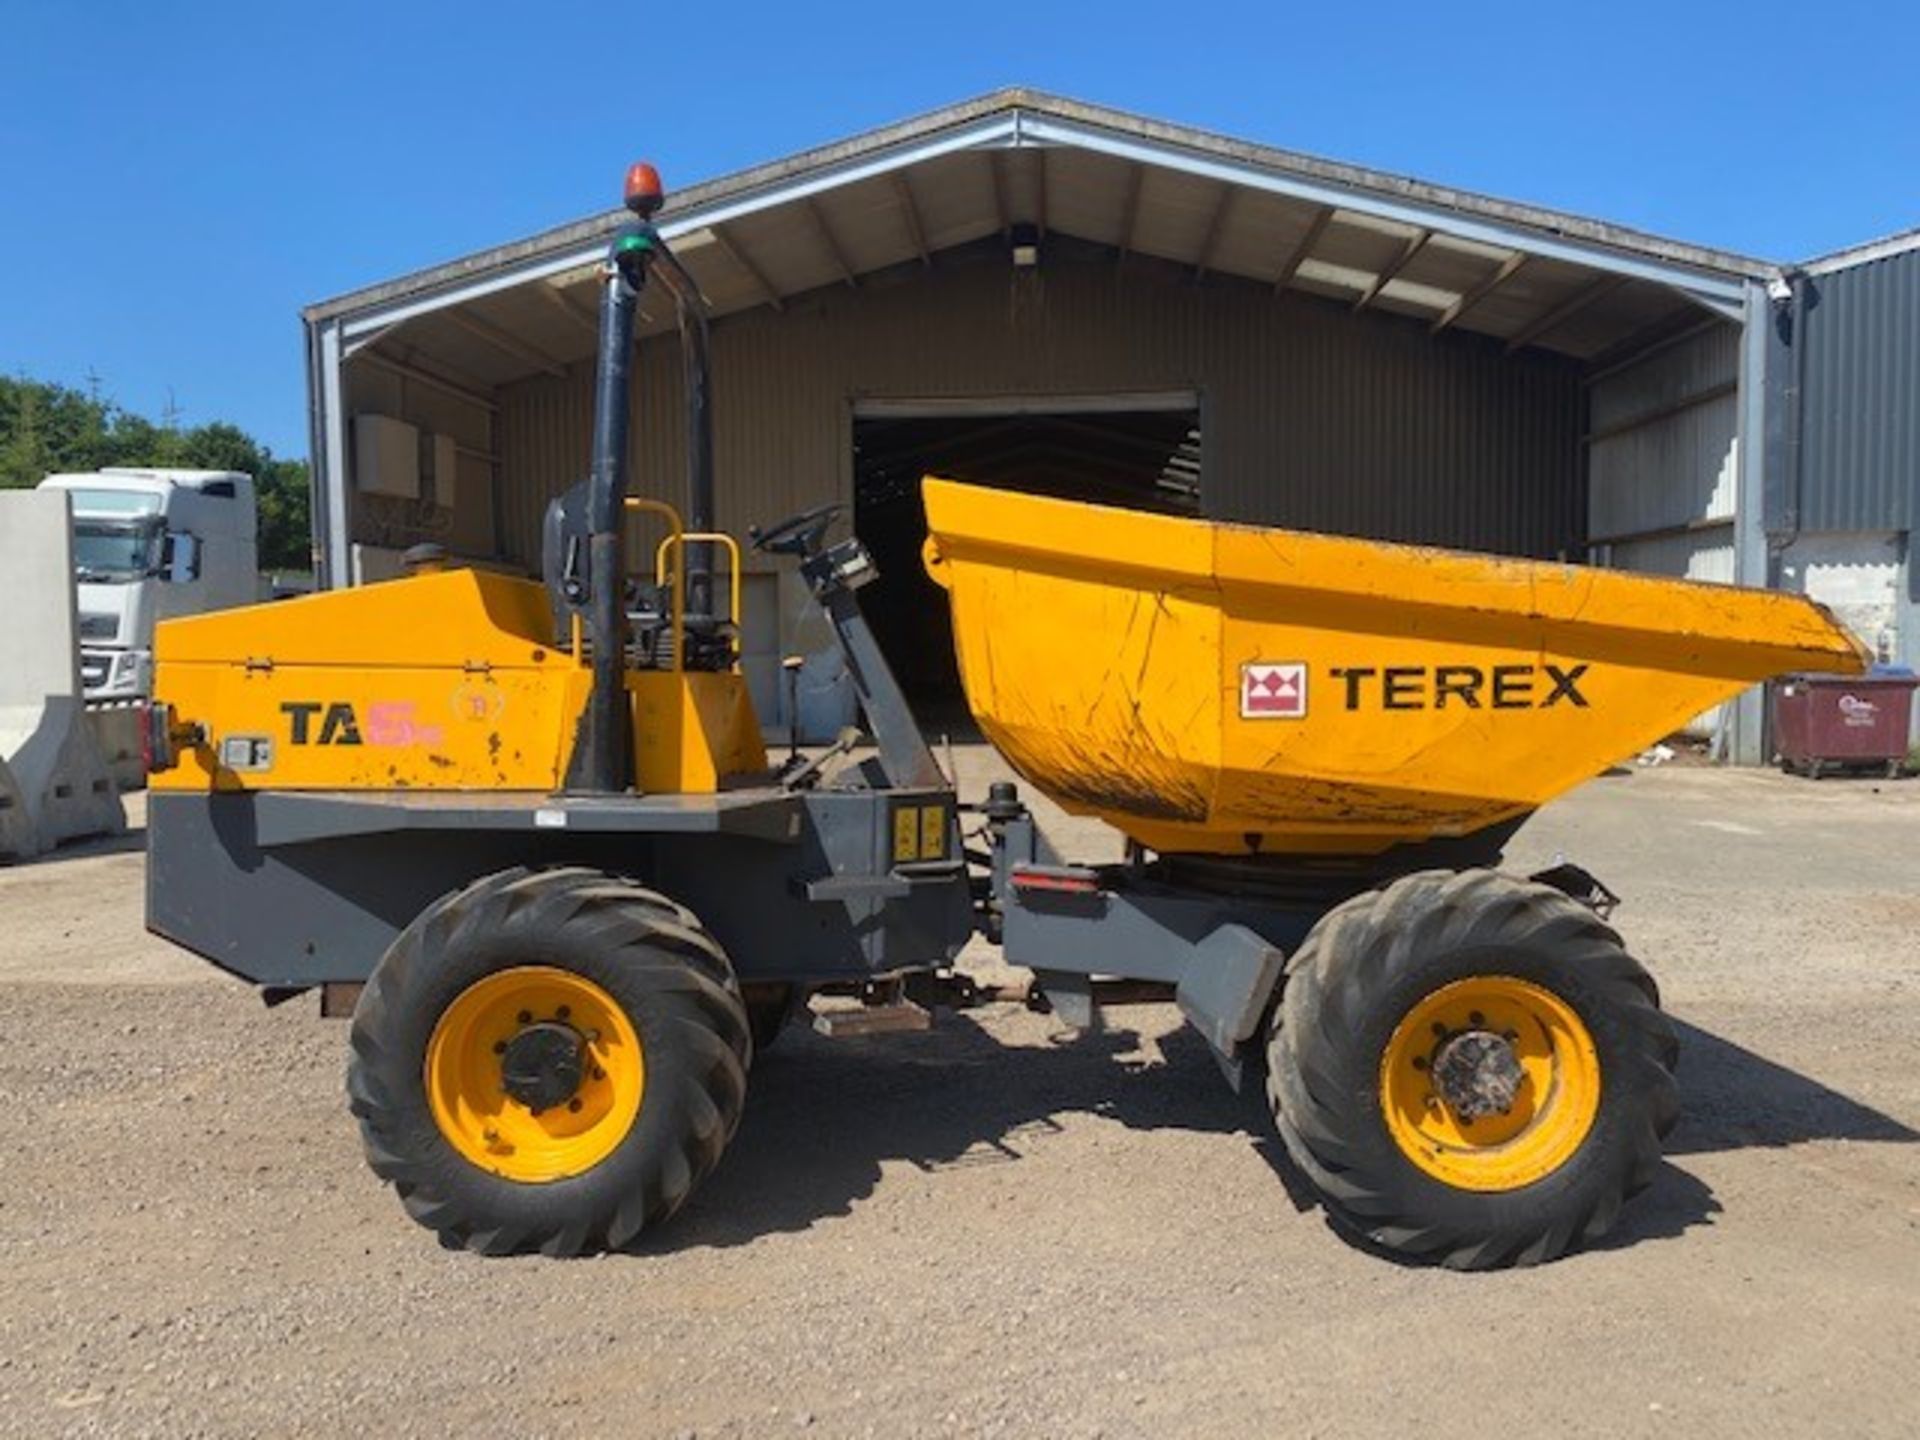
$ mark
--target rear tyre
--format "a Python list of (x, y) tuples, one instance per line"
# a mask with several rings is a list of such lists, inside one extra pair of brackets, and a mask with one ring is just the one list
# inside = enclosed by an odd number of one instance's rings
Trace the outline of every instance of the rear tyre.
[(1269, 1099), (1289, 1154), (1317, 1187), (1334, 1221), (1384, 1249), (1466, 1270), (1539, 1263), (1608, 1231), (1626, 1199), (1650, 1183), (1679, 1106), (1672, 1074), (1678, 1046), (1651, 979), (1596, 914), (1557, 890), (1485, 871), (1419, 873), (1349, 901), (1325, 915), (1291, 961), (1267, 1046)]
[(555, 1256), (625, 1247), (673, 1214), (718, 1161), (740, 1120), (750, 1049), (746, 1014), (726, 955), (687, 910), (658, 894), (595, 870), (515, 870), (489, 876), (431, 906), (396, 939), (363, 990), (352, 1024), (348, 1092), (373, 1171), (394, 1186), (409, 1214), (453, 1245), (493, 1255), (536, 1250)]

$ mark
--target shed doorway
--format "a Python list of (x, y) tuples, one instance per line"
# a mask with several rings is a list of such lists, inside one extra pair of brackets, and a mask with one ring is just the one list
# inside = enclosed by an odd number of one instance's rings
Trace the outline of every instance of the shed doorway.
[(862, 596), (864, 613), (927, 729), (963, 734), (971, 729), (955, 661), (946, 594), (926, 576), (921, 557), (927, 529), (919, 482), (927, 474), (1023, 492), (1175, 515), (1201, 514), (1202, 430), (1198, 396), (1188, 393), (1091, 397), (1039, 397), (991, 401), (887, 401), (856, 404), (852, 428), (854, 528), (876, 560), (880, 578)]

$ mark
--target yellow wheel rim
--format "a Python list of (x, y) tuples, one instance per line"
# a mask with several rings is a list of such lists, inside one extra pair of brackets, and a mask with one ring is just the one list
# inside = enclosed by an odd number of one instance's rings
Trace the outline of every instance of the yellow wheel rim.
[[(567, 970), (540, 966), (506, 969), (475, 983), (454, 999), (437, 1022), (426, 1051), (425, 1084), (431, 1112), (442, 1135), (469, 1162), (504, 1178), (522, 1183), (546, 1183), (582, 1174), (608, 1157), (628, 1134), (639, 1113), (645, 1089), (645, 1060), (638, 1034), (624, 1011), (603, 988)], [(568, 1026), (579, 1038), (580, 1080), (570, 1098), (536, 1112), (504, 1091), (503, 1060), (507, 1047), (531, 1025)]]
[(1457, 1189), (1504, 1192), (1533, 1183), (1567, 1163), (1583, 1144), (1599, 1111), (1601, 1068), (1592, 1037), (1577, 1013), (1559, 996), (1532, 982), (1504, 976), (1477, 976), (1448, 984), (1417, 1003), (1398, 1024), (1381, 1057), (1380, 1098), (1388, 1131), (1403, 1154), (1426, 1173)]

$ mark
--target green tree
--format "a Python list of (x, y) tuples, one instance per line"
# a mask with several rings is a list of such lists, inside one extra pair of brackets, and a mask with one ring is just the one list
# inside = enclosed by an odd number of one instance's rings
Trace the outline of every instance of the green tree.
[(310, 530), (310, 474), (306, 461), (276, 458), (269, 448), (232, 423), (216, 421), (183, 430), (157, 424), (96, 395), (24, 377), (0, 377), (0, 488), (31, 488), (49, 473), (95, 470), (108, 465), (161, 466), (240, 471), (254, 476), (259, 502), (259, 562), (263, 569), (309, 570), (312, 566)]
[(19, 488), (35, 484), (52, 466), (42, 410), (42, 388), (0, 377), (0, 487)]
[(314, 569), (311, 533), (311, 482), (308, 464), (302, 460), (275, 460), (256, 475), (259, 504), (259, 552), (262, 569), (287, 569), (305, 572)]

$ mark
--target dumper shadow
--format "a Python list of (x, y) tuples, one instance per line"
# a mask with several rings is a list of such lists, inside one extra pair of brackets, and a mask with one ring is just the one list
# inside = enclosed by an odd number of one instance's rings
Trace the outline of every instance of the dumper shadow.
[(652, 1242), (662, 1249), (743, 1244), (762, 1234), (806, 1229), (819, 1220), (844, 1214), (877, 1188), (886, 1162), (904, 1162), (926, 1171), (1018, 1163), (1063, 1131), (1062, 1116), (1092, 1114), (1137, 1130), (1180, 1130), (1256, 1136), (1267, 1121), (1259, 1098), (1231, 1091), (1202, 1039), (1184, 1027), (1159, 1039), (1159, 1059), (1137, 1056), (1138, 1035), (1122, 1028), (1056, 1044), (1005, 1046), (965, 1015), (945, 1015), (931, 1034), (825, 1041), (805, 1031), (790, 1032), (756, 1065), (744, 1120), (721, 1166), (675, 1222)]
[(1920, 1142), (1920, 1132), (1815, 1080), (1684, 1021), (1674, 1019), (1681, 1043), (1679, 1073), (1684, 1105), (1682, 1120), (1666, 1146), (1668, 1155), (1707, 1154), (1754, 1147), (1778, 1147), (1819, 1140), (1900, 1143)]
[(1677, 1234), (1724, 1208), (1705, 1183), (1672, 1160), (1755, 1147), (1773, 1148), (1820, 1140), (1913, 1143), (1920, 1135), (1899, 1121), (1804, 1075), (1675, 1017), (1681, 1045), (1678, 1071), (1683, 1105), (1681, 1119), (1664, 1146), (1667, 1157), (1649, 1190), (1623, 1211), (1616, 1228), (1592, 1249), (1608, 1250), (1630, 1246), (1642, 1240)]
[(144, 828), (131, 826), (122, 832), (63, 841), (53, 848), (30, 856), (0, 858), (0, 869), (22, 870), (71, 860), (136, 852), (146, 849), (146, 833)]
[[(1138, 1035), (1124, 1029), (1043, 1046), (1005, 1046), (967, 1016), (945, 1017), (931, 1034), (830, 1042), (794, 1030), (757, 1066), (745, 1118), (723, 1164), (674, 1224), (643, 1242), (643, 1250), (732, 1246), (848, 1213), (879, 1186), (886, 1162), (904, 1162), (925, 1171), (1019, 1163), (1062, 1131), (1065, 1115), (1091, 1115), (1141, 1131), (1168, 1129), (1241, 1136), (1272, 1169), (1291, 1208), (1303, 1214), (1318, 1208), (1317, 1197), (1274, 1133), (1256, 1074), (1238, 1095), (1225, 1084), (1206, 1044), (1188, 1028), (1161, 1037), (1158, 1060), (1138, 1057)], [(1682, 1040), (1683, 1117), (1666, 1149), (1674, 1157), (1826, 1139), (1911, 1143), (1920, 1133), (1809, 1078), (1691, 1025), (1677, 1021)], [(1706, 1222), (1723, 1207), (1705, 1182), (1669, 1160), (1598, 1248), (1614, 1249), (1675, 1236)]]

